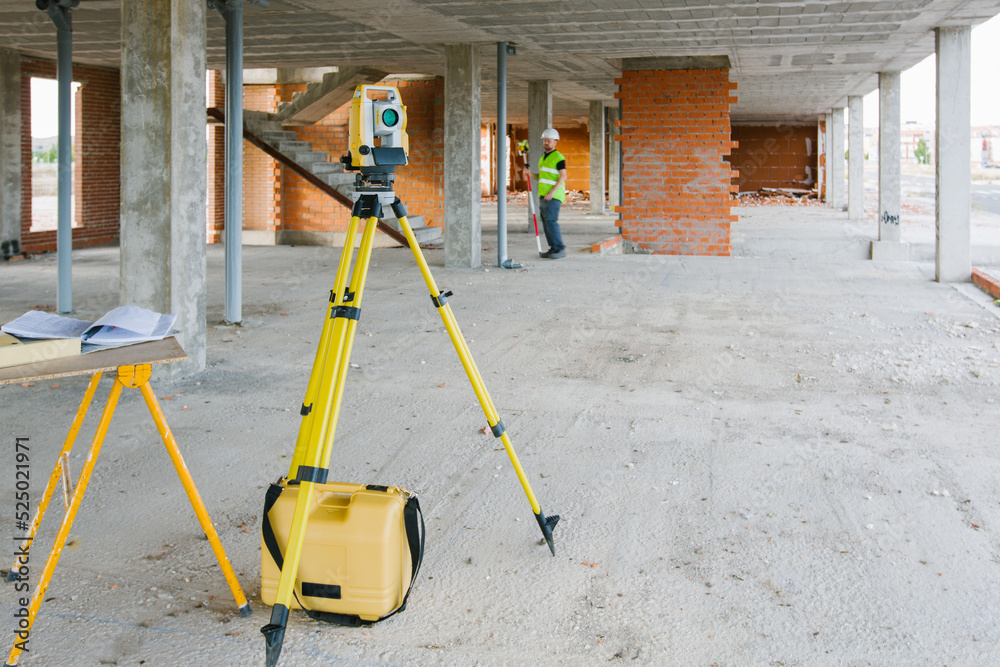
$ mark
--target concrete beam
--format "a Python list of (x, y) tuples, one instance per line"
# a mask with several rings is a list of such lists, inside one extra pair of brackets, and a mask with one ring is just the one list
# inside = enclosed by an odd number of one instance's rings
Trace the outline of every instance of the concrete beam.
[(324, 75), (321, 84), (311, 84), (306, 91), (296, 96), (292, 102), (279, 110), (277, 116), (283, 125), (290, 126), (315, 124), (351, 100), (356, 87), (363, 84), (373, 84), (380, 81), (387, 75), (386, 71), (368, 67), (349, 67), (336, 72), (330, 72)]
[(900, 153), (901, 128), (900, 119), (900, 72), (879, 72), (879, 242), (897, 243), (901, 242), (900, 218), (901, 214)]
[(849, 220), (860, 221), (864, 219), (864, 138), (863, 115), (863, 96), (848, 96), (848, 114), (849, 118), (848, 129), (848, 214)]
[(971, 134), (971, 26), (940, 28), (935, 29), (937, 94), (936, 105), (936, 260), (936, 280), (940, 282), (967, 282), (971, 280), (971, 151), (969, 138)]
[(626, 58), (622, 60), (621, 70), (693, 70), (716, 69), (731, 69), (731, 62), (728, 54), (718, 56), (673, 56)]
[(20, 54), (0, 48), (0, 242), (7, 243), (15, 241), (20, 245), (21, 239), (21, 190), (22, 186), (21, 163), (21, 136), (22, 130)]
[(844, 137), (844, 107), (833, 108), (831, 115), (832, 121), (830, 128), (830, 166), (831, 206), (838, 211), (845, 208), (845, 160)]
[(206, 3), (128, 2), (122, 3), (121, 260), (120, 303), (177, 315), (178, 340), (187, 353), (190, 361), (169, 365), (157, 373), (177, 377), (204, 370), (206, 359), (206, 237), (205, 230), (207, 149), (205, 127)]
[(481, 60), (479, 47), (471, 44), (446, 44), (445, 48), (444, 155), (445, 266), (450, 267), (481, 268), (481, 257)]
[(590, 215), (603, 215), (605, 202), (605, 177), (604, 164), (605, 158), (604, 105), (602, 101), (590, 101), (589, 118), (589, 151), (590, 173)]

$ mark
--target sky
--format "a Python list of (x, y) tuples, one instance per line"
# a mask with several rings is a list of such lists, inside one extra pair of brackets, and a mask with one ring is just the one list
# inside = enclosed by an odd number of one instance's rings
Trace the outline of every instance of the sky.
[[(974, 28), (971, 33), (971, 126), (1000, 125), (1000, 14), (989, 21)], [(935, 56), (931, 55), (917, 65), (901, 74), (901, 120), (904, 124), (910, 121), (922, 124), (933, 124), (935, 117)], [(32, 123), (34, 136), (54, 136), (57, 132), (56, 81), (32, 80)], [(864, 97), (864, 126), (878, 127), (878, 90)], [(36, 89), (36, 85), (45, 87)]]
[[(972, 28), (971, 35), (971, 122), (972, 127), (986, 125), (1000, 125), (1000, 14), (989, 21)], [(919, 64), (901, 73), (900, 93), (901, 122), (905, 124), (910, 121), (922, 124), (933, 124), (935, 120), (935, 101), (936, 79), (935, 68), (936, 56), (930, 55)], [(864, 97), (864, 127), (877, 127), (879, 107), (877, 90)]]
[[(31, 117), (33, 137), (50, 137), (58, 135), (58, 95), (57, 80), (34, 77), (31, 80), (31, 96), (32, 106)], [(73, 116), (75, 104), (71, 94), (71, 119)], [(74, 81), (73, 91), (80, 85)], [(73, 130), (71, 121), (71, 133)]]

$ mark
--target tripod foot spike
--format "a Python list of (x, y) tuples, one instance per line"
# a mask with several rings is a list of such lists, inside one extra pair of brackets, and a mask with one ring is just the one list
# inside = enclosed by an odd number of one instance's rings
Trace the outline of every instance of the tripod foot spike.
[(239, 607), (238, 610), (242, 618), (243, 617), (248, 617), (252, 615), (252, 610), (250, 606), (249, 601), (242, 606)]
[(553, 515), (546, 517), (543, 512), (539, 511), (535, 516), (547, 544), (553, 556), (555, 556), (555, 550), (552, 532), (560, 518), (559, 515)]
[(277, 604), (273, 608), (270, 623), (261, 628), (261, 633), (265, 636), (266, 652), (266, 667), (276, 667), (281, 650), (288, 617), (288, 608), (283, 605)]

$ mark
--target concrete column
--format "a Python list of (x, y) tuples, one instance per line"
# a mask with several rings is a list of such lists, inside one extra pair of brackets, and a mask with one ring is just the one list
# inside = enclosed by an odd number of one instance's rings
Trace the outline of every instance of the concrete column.
[(830, 128), (830, 177), (831, 195), (830, 202), (833, 208), (839, 211), (845, 208), (845, 175), (844, 170), (845, 166), (844, 131), (844, 107), (839, 107), (832, 110), (832, 122)]
[(206, 60), (205, 3), (123, 1), (121, 76), (122, 97), (121, 178), (121, 263), (120, 300), (123, 305), (135, 305), (178, 316), (175, 326), (182, 333), (177, 337), (190, 358), (188, 362), (166, 366), (166, 374), (177, 377), (204, 370), (206, 355), (206, 276), (205, 235), (206, 185), (205, 78)]
[(901, 239), (900, 226), (901, 202), (900, 167), (900, 147), (901, 135), (900, 112), (900, 72), (880, 72), (879, 78), (879, 241), (891, 243), (899, 243)]
[(818, 199), (825, 202), (826, 198), (825, 186), (826, 188), (826, 166), (825, 162), (826, 156), (826, 145), (827, 143), (825, 133), (824, 126), (821, 122), (817, 121), (817, 171), (816, 178)]
[(605, 157), (604, 106), (602, 101), (591, 101), (589, 112), (589, 151), (590, 173), (590, 215), (603, 215), (605, 202), (605, 178), (604, 163)]
[[(22, 129), (20, 56), (16, 52), (0, 49), (0, 242), (5, 243), (16, 242), (20, 247), (21, 237), (21, 190), (22, 186), (21, 165), (21, 137)], [(8, 245), (8, 252), (13, 252), (12, 247)]]
[[(552, 127), (552, 86), (551, 81), (543, 80), (528, 81), (528, 122), (530, 171), (532, 178), (532, 199), (537, 202), (538, 196), (538, 163), (544, 153), (541, 137), (541, 132), (547, 128)], [(533, 225), (529, 209), (527, 232), (533, 232)]]
[(971, 84), (970, 80), (971, 58), (971, 26), (936, 28), (936, 70), (937, 88), (936, 111), (936, 278), (938, 282), (968, 282), (971, 278), (971, 248), (970, 229), (971, 207), (971, 151), (970, 147), (971, 125)]
[(848, 114), (849, 118), (848, 133), (848, 219), (855, 221), (861, 221), (864, 217), (864, 139), (863, 116), (863, 96), (848, 96)]
[(825, 133), (823, 146), (824, 150), (825, 173), (824, 184), (825, 182), (824, 200), (829, 206), (833, 206), (833, 198), (831, 185), (833, 181), (832, 158), (832, 150), (833, 116), (832, 111), (825, 114)]
[(608, 141), (608, 206), (617, 211), (621, 203), (621, 190), (620, 186), (621, 174), (621, 144), (615, 140), (615, 136), (618, 132), (616, 125), (620, 115), (618, 106), (608, 107), (608, 124), (609, 128)]
[(481, 170), (480, 163), (481, 141), (481, 58), (478, 46), (469, 44), (447, 44), (445, 48), (446, 64), (444, 110), (444, 192), (445, 232), (445, 266), (450, 267), (481, 268)]

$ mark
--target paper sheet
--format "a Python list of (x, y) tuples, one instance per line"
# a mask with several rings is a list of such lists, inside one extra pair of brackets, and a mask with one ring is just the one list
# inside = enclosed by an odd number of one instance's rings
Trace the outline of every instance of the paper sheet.
[(63, 338), (79, 338), (94, 323), (33, 310), (0, 327), (3, 332), (22, 338), (44, 339)]
[(171, 332), (171, 326), (176, 319), (176, 314), (161, 314), (134, 306), (121, 306), (110, 311), (90, 326), (82, 335), (82, 340), (89, 345), (115, 346), (162, 339)]
[(134, 306), (122, 306), (112, 310), (95, 322), (90, 322), (39, 311), (31, 311), (0, 327), (3, 332), (24, 339), (81, 339), (83, 353), (162, 339), (180, 332), (171, 328), (176, 319), (176, 314), (162, 314)]

